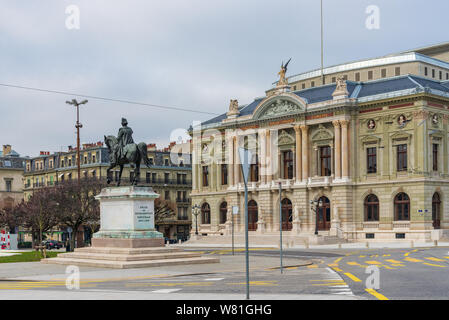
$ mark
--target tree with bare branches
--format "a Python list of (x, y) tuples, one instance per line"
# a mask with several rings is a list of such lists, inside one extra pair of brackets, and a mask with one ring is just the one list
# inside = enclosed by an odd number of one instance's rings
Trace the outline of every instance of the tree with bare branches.
[[(56, 196), (59, 207), (57, 215), (57, 220), (61, 226), (70, 227), (76, 235), (76, 233), (82, 225), (92, 226), (94, 231), (99, 224), (100, 216), (99, 202), (95, 199), (95, 195), (99, 194), (104, 186), (104, 182), (95, 178), (89, 179), (85, 178), (78, 181), (68, 181), (61, 183), (56, 186)], [(72, 237), (70, 244), (70, 248), (75, 248), (75, 241), (76, 237)]]

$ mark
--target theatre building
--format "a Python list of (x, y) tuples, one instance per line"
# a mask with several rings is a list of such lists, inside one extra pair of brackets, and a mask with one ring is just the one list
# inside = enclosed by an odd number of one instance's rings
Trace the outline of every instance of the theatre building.
[[(248, 185), (249, 194), (248, 211), (250, 236), (278, 236), (282, 217), (282, 228), (286, 238), (299, 243), (305, 239), (338, 238), (348, 240), (437, 240), (444, 236), (449, 226), (449, 151), (448, 147), (449, 65), (449, 45), (439, 45), (380, 58), (346, 64), (324, 69), (324, 77), (317, 77), (316, 71), (281, 79), (261, 97), (246, 105), (239, 106), (237, 100), (231, 100), (228, 112), (193, 128), (192, 205), (199, 205), (198, 221), (192, 220), (192, 233), (197, 221), (200, 238), (225, 238), (230, 232), (233, 220), (237, 236), (244, 232), (244, 188), (238, 150), (243, 147), (253, 152)], [(238, 214), (232, 214), (232, 207), (238, 207)]]

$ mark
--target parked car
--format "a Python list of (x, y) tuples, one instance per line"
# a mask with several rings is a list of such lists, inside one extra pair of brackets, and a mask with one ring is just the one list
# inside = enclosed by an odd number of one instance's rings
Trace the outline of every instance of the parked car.
[(47, 250), (55, 249), (59, 249), (63, 247), (63, 244), (61, 242), (54, 240), (45, 240), (44, 242), (43, 240), (43, 245), (45, 245)]

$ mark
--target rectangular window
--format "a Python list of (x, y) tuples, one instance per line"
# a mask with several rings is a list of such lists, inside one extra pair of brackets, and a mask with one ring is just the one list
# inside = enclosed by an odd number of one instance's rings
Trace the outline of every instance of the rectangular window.
[(7, 180), (5, 181), (6, 185), (6, 192), (11, 192), (12, 190), (12, 182), (11, 180)]
[(134, 178), (134, 172), (132, 171), (131, 170), (129, 178), (130, 180), (128, 181), (133, 182)]
[(387, 69), (381, 69), (381, 76), (382, 78), (386, 78), (387, 74)]
[(293, 91), (296, 91), (296, 86), (297, 85), (293, 86)]
[(257, 159), (256, 162), (257, 163), (250, 165), (250, 181), (255, 182), (259, 181), (259, 164)]
[(306, 86), (304, 82), (302, 85), (302, 89), (305, 89), (305, 85)]
[(202, 176), (203, 186), (206, 187), (209, 185), (208, 182), (208, 166), (203, 166), (202, 169)]
[(443, 74), (442, 76), (442, 71), (439, 71), (439, 79), (442, 80)]
[(320, 147), (320, 169), (321, 176), (330, 176), (331, 174), (331, 148), (328, 146), (324, 147)]
[(343, 78), (345, 81), (348, 80), (348, 75), (344, 75)]
[(433, 144), (433, 171), (438, 171), (438, 144)]
[(169, 181), (169, 173), (164, 173), (164, 183), (168, 183)]
[(358, 81), (356, 82), (360, 81), (360, 73), (358, 72), (356, 73), (355, 74), (355, 81)]
[(432, 69), (432, 78), (435, 78), (435, 69)]
[(376, 173), (377, 171), (377, 148), (375, 147), (371, 148), (367, 148), (367, 173)]
[(165, 166), (169, 166), (169, 159), (164, 159), (164, 164)]
[(401, 71), (400, 72), (400, 67), (396, 67), (395, 70), (395, 76), (399, 76)]
[(424, 75), (427, 76), (428, 76), (428, 67), (425, 67), (424, 70)]
[(228, 165), (226, 164), (222, 164), (221, 167), (221, 184), (223, 185), (227, 185), (228, 183)]
[(311, 87), (315, 87), (315, 82), (313, 81), (311, 81)]
[(154, 162), (153, 158), (149, 158), (149, 162), (151, 166), (152, 164), (153, 166)]
[(449, 73), (446, 73), (446, 80), (449, 80)]
[(152, 174), (152, 183), (156, 183), (157, 181), (156, 182), (157, 178), (157, 177), (156, 173), (152, 173), (151, 176)]
[(92, 162), (95, 163), (96, 163), (96, 156), (94, 155), (92, 155)]
[(291, 151), (286, 151), (284, 152), (283, 153), (283, 178), (286, 179), (293, 179), (293, 152)]
[(336, 83), (336, 77), (332, 77), (332, 83)]
[(170, 200), (170, 191), (166, 190), (164, 193), (164, 196), (165, 200)]
[(368, 80), (373, 80), (373, 71), (368, 71)]
[(397, 171), (406, 171), (407, 169), (407, 145), (405, 144), (401, 145), (398, 145), (397, 148)]

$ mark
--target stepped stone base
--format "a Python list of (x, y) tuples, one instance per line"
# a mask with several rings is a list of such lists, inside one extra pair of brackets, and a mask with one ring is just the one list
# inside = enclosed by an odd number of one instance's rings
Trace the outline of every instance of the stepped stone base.
[[(51, 264), (72, 265), (120, 269), (131, 268), (155, 267), (175, 265), (218, 263), (221, 261), (217, 258), (202, 257), (200, 253), (183, 251), (181, 248), (155, 247), (130, 247), (126, 248), (122, 247), (88, 247), (84, 248), (76, 248), (74, 252), (60, 254), (55, 258), (43, 259), (40, 263)], [(128, 239), (115, 239), (118, 240), (130, 240)]]
[(164, 247), (164, 238), (131, 239), (107, 238), (92, 238), (92, 247), (101, 247), (134, 248), (160, 247)]

